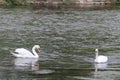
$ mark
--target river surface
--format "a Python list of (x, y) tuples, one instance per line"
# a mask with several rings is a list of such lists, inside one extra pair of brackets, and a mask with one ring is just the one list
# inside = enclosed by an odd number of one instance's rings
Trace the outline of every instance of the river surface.
[[(84, 11), (70, 10), (36, 10), (15, 8), (13, 9), (2, 9), (1, 7), (0, 12), (0, 80), (120, 80), (120, 10), (88, 10)], [(13, 52), (16, 48), (20, 48), (22, 47), (27, 49), (31, 51), (31, 49), (35, 44), (39, 44), (41, 47), (41, 53), (39, 53), (39, 59), (21, 58), (16, 58), (12, 56), (11, 52)], [(95, 48), (98, 48), (101, 55), (106, 55), (109, 59), (107, 63), (97, 64), (94, 63), (95, 53)]]

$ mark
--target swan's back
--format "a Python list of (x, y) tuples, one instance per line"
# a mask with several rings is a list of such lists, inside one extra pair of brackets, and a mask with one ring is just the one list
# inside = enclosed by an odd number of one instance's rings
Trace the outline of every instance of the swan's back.
[(15, 50), (12, 54), (16, 57), (29, 57), (33, 56), (31, 52), (23, 48), (19, 48)]
[(96, 63), (104, 63), (108, 61), (108, 57), (107, 56), (99, 55), (95, 60)]

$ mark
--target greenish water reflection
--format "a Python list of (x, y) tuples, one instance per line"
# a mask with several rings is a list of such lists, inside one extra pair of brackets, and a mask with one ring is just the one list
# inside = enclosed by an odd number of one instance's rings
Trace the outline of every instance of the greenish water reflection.
[[(119, 52), (120, 54), (120, 48), (119, 44), (120, 40), (119, 34), (120, 35), (119, 29), (120, 21), (119, 10), (107, 10), (85, 11), (73, 11), (67, 10), (69, 11), (47, 10), (40, 10), (34, 11), (36, 10), (16, 9), (0, 9), (0, 61), (1, 59), (0, 66), (0, 79), (5, 80), (40, 80), (62, 80), (60, 79), (67, 80), (118, 80), (120, 75), (119, 73), (120, 69), (119, 67), (120, 61)], [(42, 52), (38, 55), (41, 57), (37, 60), (33, 59), (17, 59), (13, 57), (10, 53), (10, 52), (19, 47), (23, 47), (28, 49), (31, 50), (31, 49), (34, 44), (38, 44), (42, 47)], [(94, 61), (94, 52), (95, 47), (100, 49), (100, 53), (109, 57), (109, 60), (107, 64), (95, 64)]]

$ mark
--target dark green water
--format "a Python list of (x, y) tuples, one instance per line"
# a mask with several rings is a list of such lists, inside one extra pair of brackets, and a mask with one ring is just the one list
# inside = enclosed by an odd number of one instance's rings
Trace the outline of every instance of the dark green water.
[[(86, 11), (75, 11), (67, 10), (69, 11), (45, 10), (39, 10), (15, 9), (0, 9), (0, 80), (120, 80), (120, 24), (120, 10), (106, 10)], [(12, 51), (17, 48), (22, 47), (31, 50), (32, 46), (36, 44), (38, 44), (42, 47), (42, 52), (38, 55), (41, 57), (37, 60), (38, 59), (27, 59), (15, 58), (9, 53)], [(105, 55), (109, 57), (108, 63), (104, 64), (94, 64), (95, 51), (95, 48), (99, 48), (100, 52), (100, 54)]]

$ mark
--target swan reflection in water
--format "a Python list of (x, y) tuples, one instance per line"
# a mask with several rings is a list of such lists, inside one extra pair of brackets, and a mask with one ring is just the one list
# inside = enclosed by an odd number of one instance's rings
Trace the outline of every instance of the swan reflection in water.
[(28, 71), (32, 71), (33, 74), (50, 74), (54, 72), (54, 70), (44, 69), (40, 69), (39, 62), (37, 58), (15, 58), (14, 61), (14, 65), (16, 70)]
[(95, 69), (94, 74), (95, 79), (96, 78), (104, 76), (105, 78), (106, 74), (106, 70), (108, 66), (108, 64), (106, 63), (98, 63), (100, 64), (96, 63), (94, 65)]
[(94, 64), (96, 72), (98, 69), (103, 69), (107, 68), (108, 64), (106, 63), (98, 63), (100, 64), (96, 63)]
[(34, 70), (38, 70), (39, 68), (38, 59), (36, 58), (16, 58), (15, 57), (14, 62), (15, 69), (22, 70), (32, 70), (33, 71)]

